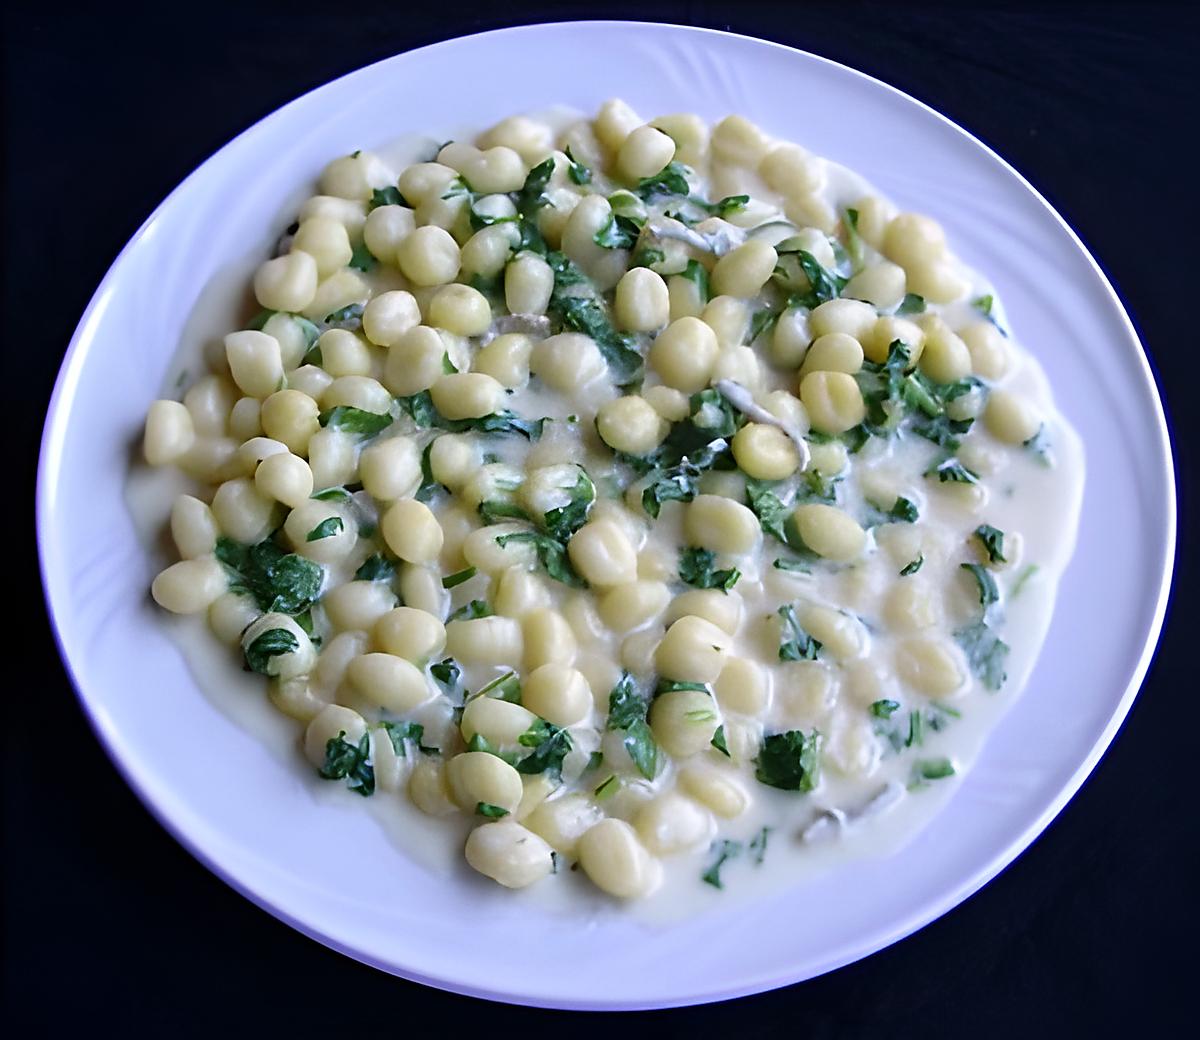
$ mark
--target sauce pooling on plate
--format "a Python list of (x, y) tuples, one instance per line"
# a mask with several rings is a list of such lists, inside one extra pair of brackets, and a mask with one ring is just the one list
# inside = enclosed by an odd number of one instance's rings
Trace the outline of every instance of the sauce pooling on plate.
[(181, 470), (191, 485), (170, 504), (170, 530), (180, 558), (156, 577), (151, 592), (165, 610), (204, 618), (229, 661), (238, 660), (286, 719), (314, 775), (352, 795), (409, 804), (440, 823), (421, 839), (461, 844), (469, 866), (506, 887), (578, 886), (571, 873), (618, 898), (752, 881), (751, 871), (786, 877), (874, 834), (899, 841), (940, 805), (1033, 665), (1078, 519), (1083, 460), (1074, 434), (1054, 409), (1040, 367), (1010, 339), (995, 294), (954, 257), (934, 220), (896, 210), (852, 174), (733, 116), (710, 128), (694, 115), (644, 121), (618, 101), (587, 122), (516, 117), (400, 169), (365, 151), (334, 159), (252, 284), (261, 311), (232, 332), (181, 398), (151, 404), (144, 437), (147, 462)]

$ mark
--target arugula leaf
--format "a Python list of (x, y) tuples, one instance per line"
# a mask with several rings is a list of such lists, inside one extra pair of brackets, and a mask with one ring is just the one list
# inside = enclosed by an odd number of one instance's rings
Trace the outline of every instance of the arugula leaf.
[(666, 255), (662, 250), (654, 248), (645, 247), (638, 250), (635, 254), (630, 264), (630, 268), (645, 267), (650, 268), (654, 265), (665, 261)]
[(658, 746), (646, 720), (648, 704), (638, 693), (631, 675), (625, 673), (610, 693), (607, 729), (624, 733), (623, 744), (639, 772), (648, 780), (653, 780), (658, 771), (659, 761)]
[(886, 719), (890, 718), (901, 706), (897, 701), (889, 699), (882, 699), (874, 702), (870, 705), (870, 712), (874, 717)]
[(845, 208), (842, 214), (842, 220), (846, 231), (847, 241), (846, 250), (851, 262), (853, 271), (857, 272), (862, 268), (864, 261), (863, 241), (858, 229), (859, 210), (852, 208)]
[(714, 204), (693, 196), (689, 198), (690, 202), (712, 215), (724, 218), (729, 215), (741, 212), (745, 209), (750, 200), (750, 195), (743, 195), (726, 196)]
[(701, 305), (707, 304), (711, 297), (708, 270), (698, 261), (692, 258), (687, 264), (683, 272), (679, 276), (693, 283), (696, 287)]
[(755, 312), (751, 320), (748, 342), (752, 344), (763, 334), (773, 329), (783, 313), (782, 309), (773, 309), (769, 307)]
[[(420, 428), (438, 428), (455, 433), (471, 431), (500, 434), (518, 434), (533, 441), (541, 436), (545, 419), (527, 419), (509, 410), (481, 417), (452, 420), (441, 415), (434, 405), (429, 391), (423, 391), (413, 395), (396, 399), (402, 411)], [(426, 488), (429, 483), (435, 491), (437, 486), (433, 483), (431, 470), (427, 482), (423, 480), (422, 489), (431, 495), (433, 491)], [(427, 459), (423, 457), (422, 467), (424, 477)], [(427, 445), (426, 454), (431, 450)]]
[(980, 541), (987, 554), (990, 563), (1002, 563), (1007, 562), (1004, 552), (1004, 532), (990, 525), (985, 524), (977, 527), (973, 533)]
[(471, 752), (482, 752), (493, 755), (510, 765), (515, 766), (517, 760), (515, 754), (501, 751), (487, 740), (482, 734), (475, 733), (467, 743), (467, 750)]
[(543, 523), (550, 536), (564, 543), (586, 522), (589, 511), (596, 498), (595, 486), (585, 470), (579, 466), (579, 473), (576, 483), (570, 490), (570, 499), (565, 505), (547, 511), (543, 517)]
[(757, 517), (764, 532), (773, 536), (785, 544), (790, 544), (785, 525), (793, 510), (784, 504), (774, 491), (777, 484), (750, 478), (746, 482), (747, 499), (750, 509)]
[(338, 406), (319, 413), (319, 423), (322, 427), (336, 429), (369, 437), (375, 436), (394, 422), (390, 414), (384, 413), (375, 413), (349, 406)]
[(395, 573), (395, 564), (382, 553), (377, 553), (368, 557), (356, 571), (353, 580), (378, 581), (390, 581)]
[(971, 483), (978, 483), (978, 475), (966, 467), (956, 458), (952, 457), (937, 464), (926, 471), (925, 476), (936, 476), (940, 482)]
[(815, 788), (819, 779), (819, 755), (822, 735), (815, 730), (809, 735), (800, 730), (790, 730), (765, 737), (756, 762), (756, 778), (766, 785), (785, 790), (809, 792)]
[(484, 600), (472, 600), (449, 615), (447, 623), (458, 620), (473, 620), (486, 617), (493, 616), (494, 612)]
[(727, 744), (724, 725), (717, 726), (717, 728), (710, 742), (712, 747), (723, 754), (727, 757), (731, 757)]
[(373, 766), (369, 761), (370, 753), (370, 734), (364, 733), (357, 746), (344, 739), (346, 731), (340, 731), (337, 737), (331, 738), (326, 742), (325, 761), (318, 771), (319, 776), (328, 780), (346, 779), (348, 788), (365, 797), (372, 795), (375, 789), (375, 778)]
[(905, 316), (923, 313), (926, 308), (926, 303), (923, 297), (914, 293), (906, 293), (901, 302), (894, 313), (897, 316)]
[(780, 646), (778, 652), (779, 659), (787, 661), (808, 660), (815, 660), (822, 646), (820, 642), (808, 634), (802, 627), (796, 617), (794, 607), (788, 603), (779, 608), (777, 612), (783, 620)]
[(728, 453), (728, 441), (719, 438), (680, 459), (679, 463), (664, 469), (656, 469), (653, 480), (643, 491), (642, 504), (645, 511), (653, 518), (657, 518), (665, 501), (691, 502), (697, 494), (697, 479)]
[(971, 668), (988, 690), (998, 691), (1006, 680), (1005, 663), (1009, 650), (1009, 646), (996, 636), (985, 620), (980, 619), (954, 632), (954, 637), (964, 652)]
[(712, 849), (716, 854), (716, 858), (712, 865), (701, 875), (701, 880), (719, 889), (723, 889), (724, 885), (720, 877), (720, 871), (727, 861), (742, 854), (743, 846), (741, 842), (724, 839), (713, 843)]
[(696, 547), (687, 547), (681, 553), (678, 571), (680, 579), (685, 583), (701, 589), (719, 588), (726, 593), (735, 586), (741, 575), (739, 569), (714, 570), (716, 555), (712, 550)]
[(521, 685), (519, 677), (515, 671), (507, 671), (484, 685), (472, 698), (487, 697), (512, 703), (520, 703), (521, 697)]
[(429, 665), (430, 674), (438, 684), (442, 686), (447, 694), (452, 696), (457, 694), (461, 680), (461, 669), (453, 658), (448, 657), (436, 664)]
[(902, 568), (899, 572), (899, 576), (909, 576), (919, 571), (923, 564), (924, 560), (923, 553), (919, 553), (917, 558), (911, 561)]
[(812, 309), (822, 303), (839, 297), (848, 280), (835, 272), (824, 268), (811, 253), (803, 249), (783, 251), (781, 258), (793, 257), (807, 279), (810, 287), (807, 293), (797, 294), (789, 301), (789, 305), (798, 305)]
[(489, 500), (480, 503), (476, 510), (486, 526), (511, 519), (530, 521), (531, 519), (523, 508), (513, 503), (500, 500)]
[(537, 532), (515, 532), (510, 534), (497, 536), (496, 543), (502, 548), (510, 542), (528, 542), (534, 545), (539, 564), (545, 569), (551, 578), (569, 586), (579, 588), (588, 588), (587, 583), (575, 570), (569, 559), (565, 545), (553, 537)]
[(245, 661), (250, 670), (259, 674), (268, 675), (268, 666), (271, 658), (297, 651), (300, 643), (294, 633), (285, 629), (278, 628), (264, 631), (245, 649)]
[(593, 236), (593, 242), (600, 247), (608, 250), (625, 249), (631, 249), (637, 241), (640, 234), (640, 229), (634, 221), (627, 217), (611, 212), (606, 222)]
[(448, 590), (473, 578), (477, 572), (476, 568), (472, 566), (445, 576), (442, 580), (443, 588)]
[(551, 155), (530, 170), (522, 187), (514, 200), (518, 211), (526, 218), (532, 217), (537, 210), (550, 203), (545, 192), (556, 165)]
[(690, 188), (686, 175), (686, 168), (680, 163), (672, 161), (660, 172), (650, 177), (644, 178), (638, 182), (635, 191), (643, 200), (649, 202), (661, 196), (689, 196)]
[(349, 501), (351, 498), (351, 494), (346, 488), (339, 486), (333, 486), (315, 492), (309, 497), (315, 500), (326, 501)]
[(560, 294), (557, 283), (550, 302), (549, 311), (556, 318), (563, 329), (576, 331), (588, 336), (594, 341), (608, 365), (617, 386), (627, 386), (640, 378), (644, 360), (636, 345), (636, 341), (632, 336), (618, 332), (608, 319), (603, 301), (597, 297)]
[(496, 819), (509, 815), (509, 810), (503, 808), (489, 803), (482, 802), (478, 802), (475, 809), (476, 814), (489, 818)]
[(373, 210), (382, 206), (395, 205), (412, 208), (396, 186), (388, 186), (381, 189), (377, 188), (373, 190), (369, 205), (369, 209)]
[(979, 589), (980, 602), (986, 615), (988, 608), (999, 601), (999, 593), (996, 581), (990, 572), (982, 565), (974, 563), (962, 563), (961, 569), (969, 571), (975, 579)]
[(354, 329), (361, 328), (361, 320), (365, 305), (361, 303), (354, 303), (333, 312), (325, 317), (324, 324), (331, 327)]
[(928, 782), (950, 777), (954, 775), (956, 771), (949, 759), (941, 757), (929, 759), (919, 759), (914, 763), (908, 788), (912, 790), (929, 785)]
[(285, 553), (269, 538), (254, 546), (246, 546), (222, 536), (217, 542), (215, 555), (230, 573), (230, 590), (251, 595), (262, 611), (298, 615), (309, 609), (319, 596), (324, 573), (320, 566), (298, 555)]
[(544, 773), (556, 778), (561, 776), (563, 761), (574, 745), (569, 731), (538, 719), (530, 728), (518, 738), (518, 743), (524, 746), (533, 748), (532, 753), (519, 761), (516, 766), (517, 771), (524, 775), (534, 775)]
[(421, 470), (422, 476), (421, 483), (414, 495), (417, 500), (426, 503), (430, 501), (438, 491), (443, 490), (443, 486), (433, 477), (431, 462), (431, 454), (433, 443), (432, 439), (424, 448), (421, 457)]
[(568, 171), (568, 176), (571, 181), (578, 185), (585, 185), (591, 183), (593, 177), (592, 170), (575, 160), (569, 147), (566, 147), (565, 153), (569, 162)]
[(365, 273), (373, 269), (377, 263), (376, 259), (363, 242), (353, 247), (351, 258), (348, 262), (347, 266), (361, 271)]
[(313, 542), (335, 536), (343, 531), (345, 526), (342, 517), (335, 516), (327, 518), (306, 534), (306, 542)]
[(914, 502), (902, 496), (897, 498), (888, 515), (892, 519), (902, 522), (915, 523), (919, 517), (919, 511)]
[(401, 758), (407, 758), (407, 742), (411, 741), (418, 746), (420, 750), (426, 753), (432, 753), (437, 749), (427, 748), (422, 745), (424, 733), (424, 727), (421, 723), (402, 721), (385, 720), (379, 723), (379, 727), (387, 734), (396, 755)]

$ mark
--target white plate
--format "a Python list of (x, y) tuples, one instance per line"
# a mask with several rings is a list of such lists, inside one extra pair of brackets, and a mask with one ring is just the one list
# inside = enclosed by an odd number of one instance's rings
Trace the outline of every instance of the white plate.
[[(582, 1008), (654, 1007), (730, 998), (809, 978), (882, 948), (946, 912), (1002, 869), (1041, 831), (1084, 781), (1127, 713), (1160, 632), (1174, 550), (1174, 472), (1161, 405), (1139, 341), (1108, 281), (1071, 230), (1009, 165), (945, 118), (884, 84), (821, 58), (772, 44), (710, 31), (644, 24), (592, 23), (525, 27), (454, 40), (392, 58), (320, 88), (261, 121), (204, 163), (151, 215), (108, 272), (75, 333), (56, 387), (44, 435), (38, 490), (39, 540), (45, 587), (65, 659), (97, 732), (126, 778), (153, 812), (192, 852), (249, 898), (315, 939), (388, 971), (448, 989), (527, 1004)], [(460, 883), (409, 863), (358, 805), (316, 804), (292, 771), (202, 697), (147, 601), (151, 566), (136, 537), (121, 494), (132, 449), (198, 293), (232, 259), (264, 254), (284, 203), (334, 155), (381, 144), (405, 132), (487, 125), (506, 115), (562, 103), (588, 111), (617, 93), (645, 114), (692, 110), (711, 120), (736, 111), (865, 175), (900, 205), (928, 212), (944, 224), (957, 253), (995, 282), (1016, 333), (1046, 367), (1061, 410), (1080, 431), (1090, 463), (1078, 549), (1065, 577), (1047, 646), (1025, 694), (1002, 720), (977, 765), (943, 813), (914, 843), (887, 861), (863, 863), (797, 890), (660, 931), (614, 915), (583, 934), (514, 900), (465, 895)]]

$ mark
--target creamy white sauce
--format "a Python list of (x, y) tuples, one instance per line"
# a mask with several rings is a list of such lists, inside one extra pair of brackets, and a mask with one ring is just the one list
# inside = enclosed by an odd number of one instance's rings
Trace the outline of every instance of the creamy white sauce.
[[(1011, 648), (1004, 687), (992, 694), (975, 681), (945, 702), (961, 715), (939, 732), (928, 731), (917, 753), (885, 754), (866, 780), (825, 768), (819, 789), (806, 796), (753, 783), (754, 807), (735, 821), (720, 821), (719, 837), (747, 842), (769, 826), (768, 850), (760, 866), (744, 851), (725, 865), (721, 892), (699, 879), (716, 857), (708, 846), (663, 859), (664, 881), (652, 898), (617, 905), (560, 860), (560, 873), (518, 893), (499, 893), (557, 913), (584, 916), (630, 913), (661, 924), (715, 906), (725, 907), (794, 885), (855, 858), (886, 856), (911, 840), (958, 788), (999, 716), (1020, 695), (1048, 630), (1057, 582), (1073, 550), (1085, 467), (1079, 438), (1055, 409), (1043, 371), (1034, 358), (1010, 340), (1015, 364), (1000, 385), (1031, 402), (1044, 418), (1055, 463), (1047, 469), (1031, 453), (998, 445), (977, 422), (970, 439), (990, 443), (1001, 457), (1001, 473), (987, 479), (991, 498), (980, 516), (972, 517), (955, 505), (945, 487), (919, 477), (938, 449), (917, 437), (885, 443), (874, 438), (855, 460), (853, 472), (893, 460), (914, 474), (899, 492), (919, 503), (922, 526), (935, 530), (922, 546), (926, 561), (919, 576), (934, 587), (958, 582), (962, 588), (944, 600), (949, 631), (978, 613), (970, 577), (959, 571), (967, 535), (981, 522), (1022, 536), (1021, 559), (996, 576), (1002, 590), (1003, 623), (998, 632)], [(402, 853), (436, 873), (454, 873), (481, 890), (496, 888), (464, 865), (460, 848), (472, 822), (467, 816), (427, 817), (404, 795), (380, 791), (367, 800), (319, 779), (297, 748), (304, 727), (271, 707), (263, 677), (242, 670), (240, 652), (218, 644), (202, 617), (163, 616), (161, 620), (187, 660), (198, 686), (219, 710), (259, 736), (281, 765), (301, 776), (311, 797), (374, 813)], [(779, 602), (805, 595), (855, 611), (868, 623), (869, 659), (889, 656), (896, 639), (878, 625), (878, 587), (896, 568), (883, 551), (868, 552), (863, 568), (795, 576), (771, 568), (774, 558), (791, 554), (768, 537), (756, 559), (738, 563), (744, 573), (734, 592), (744, 600), (746, 619), (773, 615)], [(584, 464), (600, 486), (612, 460), (593, 435), (594, 410), (615, 392), (602, 381), (568, 406), (561, 396), (534, 385), (513, 395), (507, 404), (527, 416), (578, 417), (577, 424), (555, 423), (537, 447), (517, 437), (492, 438), (486, 446), (505, 462), (522, 465), (530, 449), (547, 463), (570, 459)], [(248, 311), (245, 287), (258, 259), (232, 265), (203, 290), (163, 384), (163, 397), (177, 397), (220, 350), (221, 336), (242, 324)], [(130, 473), (126, 496), (140, 536), (159, 567), (172, 562), (163, 528), (176, 494), (200, 490), (174, 469), (151, 470), (139, 464)], [(907, 787), (916, 758), (951, 757), (957, 773), (900, 796), (885, 808), (869, 811), (878, 796)], [(864, 179), (829, 162), (825, 198), (837, 208), (871, 192)], [(395, 169), (429, 157), (438, 141), (414, 135), (376, 152)], [(743, 623), (731, 652), (768, 662), (774, 649), (760, 624)], [(979, 318), (968, 302), (992, 290), (985, 279), (971, 272), (972, 289), (959, 303), (939, 309), (952, 329)], [(667, 502), (646, 543), (672, 546), (680, 540), (681, 504)], [(824, 728), (829, 719), (769, 717), (768, 732), (781, 728)], [(903, 726), (908, 704), (925, 700), (904, 695), (893, 675), (883, 695), (905, 702), (890, 724)], [(452, 590), (452, 608), (481, 595), (482, 576)], [(857, 515), (862, 498), (855, 477), (845, 481), (844, 508)], [(330, 572), (330, 584), (348, 579), (370, 547)], [(794, 388), (795, 374), (765, 368), (769, 388)], [(476, 689), (501, 669), (464, 669), (467, 688)], [(432, 729), (450, 725), (447, 704), (423, 712)], [(740, 189), (767, 201), (772, 194), (749, 174)], [(577, 116), (555, 109), (539, 116), (559, 128)], [(844, 817), (809, 830), (829, 809)], [(609, 636), (606, 649), (617, 660), (622, 639)], [(583, 790), (608, 775), (603, 769), (585, 779)], [(827, 740), (839, 741), (836, 719)], [(999, 300), (993, 314), (1006, 325)], [(595, 690), (598, 701), (606, 703), (607, 690)]]

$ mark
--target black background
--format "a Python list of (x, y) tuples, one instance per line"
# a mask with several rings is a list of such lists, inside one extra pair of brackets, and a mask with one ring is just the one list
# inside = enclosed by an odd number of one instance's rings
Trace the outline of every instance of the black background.
[[(882, 78), (935, 107), (988, 142), (1032, 180), (1089, 244), (1130, 306), (1172, 408), (1185, 511), (1195, 446), (1197, 154), (1199, 19), (1186, 5), (752, 3), (476, 4), (449, 3), (162, 5), (137, 10), (116, 5), (17, 4), (4, 15), (4, 409), (8, 417), (5, 485), (19, 570), (8, 590), (7, 630), (21, 670), (8, 683), (4, 731), (5, 1019), (22, 1036), (55, 1035), (82, 1027), (134, 1036), (353, 1035), (484, 1027), (512, 1033), (572, 1028), (804, 1037), (1113, 1035), (1122, 1026), (1153, 1034), (1190, 1004), (1196, 964), (1196, 678), (1184, 653), (1197, 558), (1183, 521), (1174, 610), (1150, 677), (1118, 739), (1080, 794), (1034, 845), (983, 891), (912, 938), (857, 964), (790, 989), (713, 1007), (611, 1020), (488, 1005), (395, 980), (322, 948), (255, 908), (202, 868), (154, 822), (116, 775), (83, 721), (41, 616), (31, 538), (34, 462), (45, 406), (62, 353), (95, 286), (127, 238), (176, 183), (228, 139), (280, 104), (344, 72), (417, 45), (504, 24), (592, 16), (663, 20), (731, 29), (808, 49)], [(28, 636), (19, 635), (22, 611), (36, 617)]]

